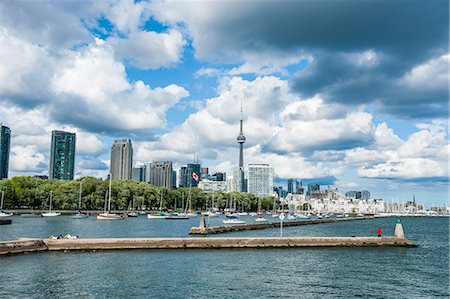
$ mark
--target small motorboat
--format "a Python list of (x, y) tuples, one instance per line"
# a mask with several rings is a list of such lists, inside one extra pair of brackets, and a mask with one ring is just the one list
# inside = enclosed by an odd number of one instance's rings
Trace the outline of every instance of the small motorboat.
[(79, 212), (71, 216), (70, 218), (75, 219), (83, 219), (88, 218), (88, 215), (83, 213), (82, 214), (80, 210)]
[(0, 211), (0, 218), (4, 218), (13, 216), (13, 213), (7, 213), (1, 210)]
[(126, 214), (128, 215), (126, 216), (131, 217), (138, 217), (139, 214), (136, 212), (130, 212)]
[(165, 219), (168, 215), (162, 212), (158, 212), (160, 213), (155, 213), (147, 214), (147, 218), (150, 219)]
[(255, 222), (267, 222), (268, 220), (261, 215), (259, 215), (256, 219), (255, 217)]
[(223, 220), (223, 223), (226, 224), (245, 224), (245, 221), (237, 219), (238, 218), (233, 218), (231, 219), (227, 219)]
[(165, 217), (166, 220), (188, 220), (189, 218), (189, 217), (182, 215), (181, 215), (177, 213), (173, 213)]
[(99, 220), (122, 220), (126, 218), (128, 216), (125, 214), (117, 214), (111, 213), (105, 212), (107, 213), (101, 213), (97, 215), (96, 219)]
[(60, 214), (62, 213), (52, 212), (44, 212), (46, 213), (41, 213), (41, 216), (44, 217), (54, 217), (62, 215)]
[(323, 219), (323, 216), (321, 214), (317, 214), (317, 219)]
[(293, 214), (289, 214), (286, 218), (288, 220), (296, 220), (297, 217)]

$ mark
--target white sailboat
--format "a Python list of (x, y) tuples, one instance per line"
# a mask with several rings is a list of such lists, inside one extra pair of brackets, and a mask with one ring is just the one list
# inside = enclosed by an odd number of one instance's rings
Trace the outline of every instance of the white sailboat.
[(2, 210), (3, 209), (4, 193), (5, 193), (2, 189), (1, 193), (1, 197), (0, 210), (0, 218), (10, 217), (13, 216), (13, 213), (7, 213)]
[(84, 219), (88, 217), (88, 215), (81, 212), (81, 204), (82, 186), (82, 181), (80, 181), (79, 199), (78, 204), (78, 209), (79, 211), (75, 214), (70, 217), (73, 219)]
[(110, 176), (109, 188), (108, 197), (108, 203), (107, 205), (108, 207), (106, 211), (106, 204), (104, 213), (101, 213), (97, 215), (96, 219), (99, 220), (122, 220), (127, 217), (125, 216), (127, 215), (110, 213), (111, 203), (111, 188), (112, 184), (111, 179), (111, 173)]
[(135, 211), (134, 206), (134, 197), (132, 201), (132, 202), (129, 203), (128, 211), (127, 215), (129, 216), (127, 217), (138, 217), (139, 214)]
[(261, 201), (262, 200), (258, 199), (258, 215), (256, 219), (255, 218), (255, 222), (267, 222), (268, 220), (262, 215), (261, 210)]
[(49, 206), (49, 211), (44, 213), (41, 213), (41, 216), (44, 217), (54, 217), (62, 215), (60, 214), (62, 213), (52, 212), (52, 191), (50, 191), (50, 196), (49, 194), (50, 199)]
[(147, 218), (150, 219), (164, 219), (168, 216), (167, 214), (162, 212), (163, 198), (162, 193), (162, 189), (160, 192), (160, 205), (159, 212), (155, 213), (151, 213), (147, 214)]

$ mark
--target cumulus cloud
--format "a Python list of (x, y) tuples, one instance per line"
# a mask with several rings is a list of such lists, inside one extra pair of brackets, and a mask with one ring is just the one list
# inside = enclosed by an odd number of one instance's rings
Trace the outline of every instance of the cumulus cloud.
[(25, 146), (12, 146), (11, 149), (10, 164), (11, 162), (10, 168), (13, 173), (41, 173), (46, 170), (48, 170), (47, 160), (44, 154), (40, 152), (37, 146), (31, 145), (27, 145)]
[(72, 64), (59, 70), (52, 79), (52, 88), (57, 97), (53, 106), (52, 115), (56, 120), (74, 125), (92, 132), (104, 132), (116, 130), (127, 131), (163, 127), (165, 126), (165, 112), (181, 99), (189, 95), (185, 89), (174, 84), (161, 88), (153, 89), (141, 81), (130, 83), (127, 79), (124, 65), (115, 60), (111, 48), (101, 40), (97, 40), (97, 44), (87, 48), (77, 54)]
[[(447, 165), (449, 148), (448, 138), (445, 121), (441, 120), (436, 120), (429, 124), (418, 124), (417, 126), (420, 130), (412, 134), (404, 141), (395, 136), (391, 135), (391, 140), (395, 141), (389, 145), (396, 145), (386, 147), (385, 143), (380, 144), (380, 146), (369, 152), (364, 153), (364, 149), (348, 153), (348, 158), (352, 161), (358, 160), (361, 162), (374, 162), (365, 165), (358, 169), (358, 173), (361, 177), (374, 178), (382, 178), (402, 180), (446, 180), (449, 174)], [(385, 131), (385, 127), (381, 129)]]
[(132, 33), (126, 38), (109, 38), (108, 42), (114, 47), (114, 51), (117, 56), (127, 61), (133, 66), (143, 69), (157, 69), (163, 67), (169, 67), (179, 62), (182, 54), (182, 49), (186, 42), (185, 41), (181, 33), (175, 30), (170, 30), (166, 33), (159, 33), (148, 31), (143, 31)]

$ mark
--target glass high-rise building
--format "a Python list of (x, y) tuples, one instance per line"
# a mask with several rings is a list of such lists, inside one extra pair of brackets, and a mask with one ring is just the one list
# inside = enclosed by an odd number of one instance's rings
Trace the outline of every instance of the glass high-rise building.
[(247, 171), (247, 190), (248, 192), (260, 197), (263, 198), (273, 195), (273, 182), (274, 170), (270, 165), (266, 164), (249, 164)]
[(6, 178), (8, 178), (9, 160), (10, 147), (11, 135), (11, 131), (9, 127), (4, 126), (0, 123), (0, 180)]
[(49, 177), (53, 179), (69, 180), (73, 180), (74, 176), (75, 161), (76, 141), (76, 134), (68, 132), (54, 130), (52, 132), (51, 143), (50, 160)]
[(172, 162), (168, 161), (161, 161), (156, 162), (152, 162), (150, 165), (151, 169), (150, 176), (150, 184), (157, 186), (164, 187), (169, 190), (171, 190), (173, 186), (173, 177)]
[(132, 171), (133, 151), (132, 144), (130, 139), (123, 139), (121, 140), (116, 140), (112, 146), (111, 150), (110, 171), (112, 180), (132, 180)]

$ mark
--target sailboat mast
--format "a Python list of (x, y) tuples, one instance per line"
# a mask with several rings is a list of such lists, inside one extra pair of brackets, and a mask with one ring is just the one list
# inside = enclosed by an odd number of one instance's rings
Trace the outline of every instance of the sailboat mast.
[(162, 212), (162, 205), (163, 201), (162, 188), (160, 191), (160, 207), (159, 211)]
[(49, 212), (51, 212), (52, 208), (52, 191), (50, 191), (50, 201)]
[(81, 202), (82, 188), (82, 182), (80, 182), (79, 198), (78, 209), (81, 209)]
[(110, 212), (111, 206), (111, 196), (112, 182), (111, 177), (112, 175), (110, 174), (109, 190), (108, 195), (108, 212)]

